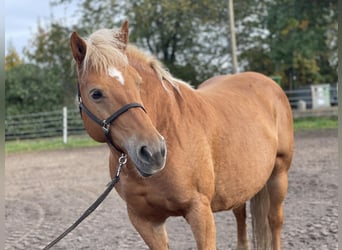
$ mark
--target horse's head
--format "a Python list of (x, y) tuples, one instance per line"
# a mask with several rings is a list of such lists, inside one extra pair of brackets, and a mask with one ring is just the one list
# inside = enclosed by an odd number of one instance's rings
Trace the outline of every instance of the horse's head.
[[(70, 42), (73, 56), (77, 64), (78, 74), (79, 93), (83, 105), (87, 111), (83, 110), (82, 118), (86, 129), (89, 135), (95, 140), (101, 142), (110, 142), (114, 144), (116, 148), (128, 153), (140, 174), (145, 177), (156, 173), (163, 169), (166, 159), (166, 145), (164, 139), (155, 128), (146, 112), (138, 105), (128, 109), (106, 125), (108, 130), (107, 136), (101, 126), (101, 121), (105, 120), (121, 108), (130, 103), (142, 103), (140, 95), (140, 86), (142, 83), (142, 79), (135, 69), (129, 65), (125, 52), (128, 41), (128, 24), (126, 21), (120, 30), (101, 30), (94, 33), (86, 40), (82, 38), (75, 32), (71, 35)], [(93, 114), (93, 118), (89, 113)]]

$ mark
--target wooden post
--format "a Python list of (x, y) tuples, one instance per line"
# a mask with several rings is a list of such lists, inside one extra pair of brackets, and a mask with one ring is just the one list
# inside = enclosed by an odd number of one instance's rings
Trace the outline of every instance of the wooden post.
[(236, 45), (235, 28), (234, 15), (233, 0), (228, 0), (229, 10), (229, 20), (230, 28), (231, 40), (232, 58), (233, 66), (233, 74), (237, 73), (238, 71), (238, 66), (236, 50)]
[(67, 107), (63, 107), (63, 143), (66, 144), (67, 142), (67, 135), (68, 137), (67, 132), (68, 134), (67, 122), (68, 118), (67, 120)]

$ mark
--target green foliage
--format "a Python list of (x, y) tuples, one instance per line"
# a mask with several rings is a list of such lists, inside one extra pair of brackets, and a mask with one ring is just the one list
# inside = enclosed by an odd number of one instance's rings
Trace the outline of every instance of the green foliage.
[(126, 13), (129, 18), (132, 28), (131, 40), (140, 46), (146, 48), (164, 62), (164, 63), (174, 75), (196, 85), (214, 74), (223, 73), (227, 73), (227, 66), (223, 67), (222, 61), (227, 59), (228, 52), (227, 49), (228, 33), (223, 24), (226, 20), (227, 10), (227, 1), (208, 1), (204, 0), (200, 1), (182, 0), (169, 1), (165, 0), (142, 0), (138, 1), (128, 1)]
[(295, 131), (304, 130), (323, 129), (337, 128), (338, 126), (338, 118), (337, 116), (333, 116), (331, 117), (315, 117), (303, 118), (299, 118), (294, 120), (294, 125)]
[(248, 69), (253, 71), (260, 72), (266, 75), (279, 75), (279, 73), (275, 73), (275, 67), (271, 58), (268, 52), (265, 50), (259, 47), (255, 47), (243, 52), (240, 57), (241, 60), (249, 62), (247, 67)]
[(55, 86), (57, 92), (62, 92), (63, 98), (58, 100), (60, 105), (64, 105), (69, 106), (74, 104), (74, 99), (76, 91), (76, 85), (75, 83), (76, 79), (75, 70), (73, 66), (72, 56), (70, 51), (69, 38), (71, 32), (71, 28), (67, 27), (56, 21), (52, 20), (50, 24), (45, 27), (39, 24), (38, 25), (37, 31), (31, 40), (30, 45), (25, 51), (26, 56), (31, 62), (48, 71), (49, 75), (45, 77), (44, 81), (48, 81), (51, 86)]
[(309, 84), (313, 84), (319, 82), (321, 82), (320, 68), (318, 67), (317, 62), (314, 58), (309, 59), (305, 58), (302, 54), (296, 54), (295, 53), (294, 58), (293, 66), (296, 72), (296, 77), (298, 82), (297, 86), (299, 86), (301, 82), (302, 84), (300, 85), (304, 85), (303, 83)]
[[(121, 25), (123, 19), (128, 19), (130, 24), (130, 38), (131, 42), (135, 43), (140, 47), (148, 50), (159, 58), (170, 70), (175, 76), (183, 79), (195, 85), (216, 73), (228, 73), (228, 35), (225, 23), (227, 19), (227, 2), (222, 0), (214, 1), (203, 0), (199, 1), (182, 0), (170, 1), (165, 0), (161, 1), (151, 0), (129, 1), (122, 1), (108, 0), (96, 1), (84, 0), (79, 2), (80, 23), (74, 27), (81, 35), (87, 35), (99, 28), (117, 26)], [(53, 4), (67, 4), (73, 0), (56, 0)]]
[[(100, 28), (118, 27), (126, 19), (130, 20), (130, 38), (133, 43), (157, 56), (170, 70), (177, 77), (195, 85), (214, 75), (231, 73), (228, 21), (228, 4), (226, 0), (200, 0), (196, 1), (188, 0), (104, 0), (98, 1), (78, 0), (78, 22), (73, 26), (51, 18), (45, 26), (38, 23), (37, 30), (33, 35), (25, 51), (26, 58), (37, 67), (24, 64), (16, 55), (15, 51), (9, 51), (6, 57), (6, 67), (8, 79), (6, 79), (6, 105), (7, 113), (23, 112), (47, 110), (50, 104), (73, 106), (76, 89), (76, 76), (69, 44), (69, 38), (72, 31), (76, 31), (84, 37)], [(334, 83), (337, 79), (337, 0), (305, 0), (301, 1), (289, 0), (234, 0), (234, 7), (240, 68), (241, 71), (248, 70), (258, 71), (267, 75), (277, 75), (282, 77), (282, 87), (293, 88), (303, 85), (327, 82)], [(53, 0), (53, 5), (68, 4), (76, 0)], [(39, 100), (45, 100), (48, 94), (47, 106), (37, 101), (27, 101), (30, 95)], [(34, 86), (39, 86), (40, 91), (36, 90)]]
[(337, 63), (330, 60), (334, 55), (331, 50), (334, 50), (334, 46), (337, 46), (337, 42), (331, 42), (331, 37), (336, 36), (337, 32), (334, 28), (337, 21), (336, 18), (337, 0), (331, 0), (324, 1), (314, 0), (305, 0), (301, 1), (289, 0), (281, 0), (266, 4), (267, 14), (262, 17), (262, 23), (265, 23), (269, 34), (265, 39), (265, 42), (268, 46), (268, 53), (273, 63), (276, 72), (281, 72), (283, 76), (283, 84), (291, 89), (301, 85), (326, 82), (328, 81), (333, 82), (337, 81), (336, 71)]
[(61, 103), (62, 93), (61, 85), (55, 85), (50, 79), (54, 77), (52, 72), (33, 64), (21, 64), (6, 72), (5, 87), (6, 111), (6, 115), (10, 115), (53, 110), (57, 108), (56, 104)]
[(20, 140), (14, 141), (10, 141), (6, 142), (5, 149), (6, 153), (25, 152), (36, 151), (59, 150), (74, 148), (89, 147), (104, 145), (97, 142), (92, 139), (86, 135), (81, 136), (73, 136), (68, 138), (68, 143), (64, 144), (61, 137), (42, 139)]
[(11, 70), (13, 68), (25, 62), (19, 57), (19, 56), (17, 52), (14, 47), (10, 46), (7, 53), (5, 57), (5, 71)]

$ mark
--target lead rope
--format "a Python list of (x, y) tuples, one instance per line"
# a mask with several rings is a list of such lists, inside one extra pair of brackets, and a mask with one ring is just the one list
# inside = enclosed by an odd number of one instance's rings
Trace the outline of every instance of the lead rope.
[(107, 184), (107, 188), (105, 190), (89, 208), (82, 214), (80, 218), (76, 221), (59, 236), (45, 247), (42, 249), (45, 250), (49, 249), (53, 246), (66, 236), (68, 234), (72, 231), (98, 207), (108, 195), (114, 187), (119, 181), (120, 179), (120, 175), (122, 168), (127, 162), (127, 155), (123, 153), (122, 154), (118, 160), (118, 167), (116, 175), (112, 180), (112, 181)]

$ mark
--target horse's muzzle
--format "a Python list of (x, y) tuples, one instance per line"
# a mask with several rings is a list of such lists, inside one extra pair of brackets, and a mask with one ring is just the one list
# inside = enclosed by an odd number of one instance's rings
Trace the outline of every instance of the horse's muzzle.
[(165, 167), (167, 151), (166, 144), (164, 138), (160, 136), (160, 139), (155, 143), (147, 143), (137, 146), (135, 146), (135, 150), (128, 150), (128, 153), (133, 161), (137, 170), (140, 175), (144, 177), (148, 177), (161, 171)]

